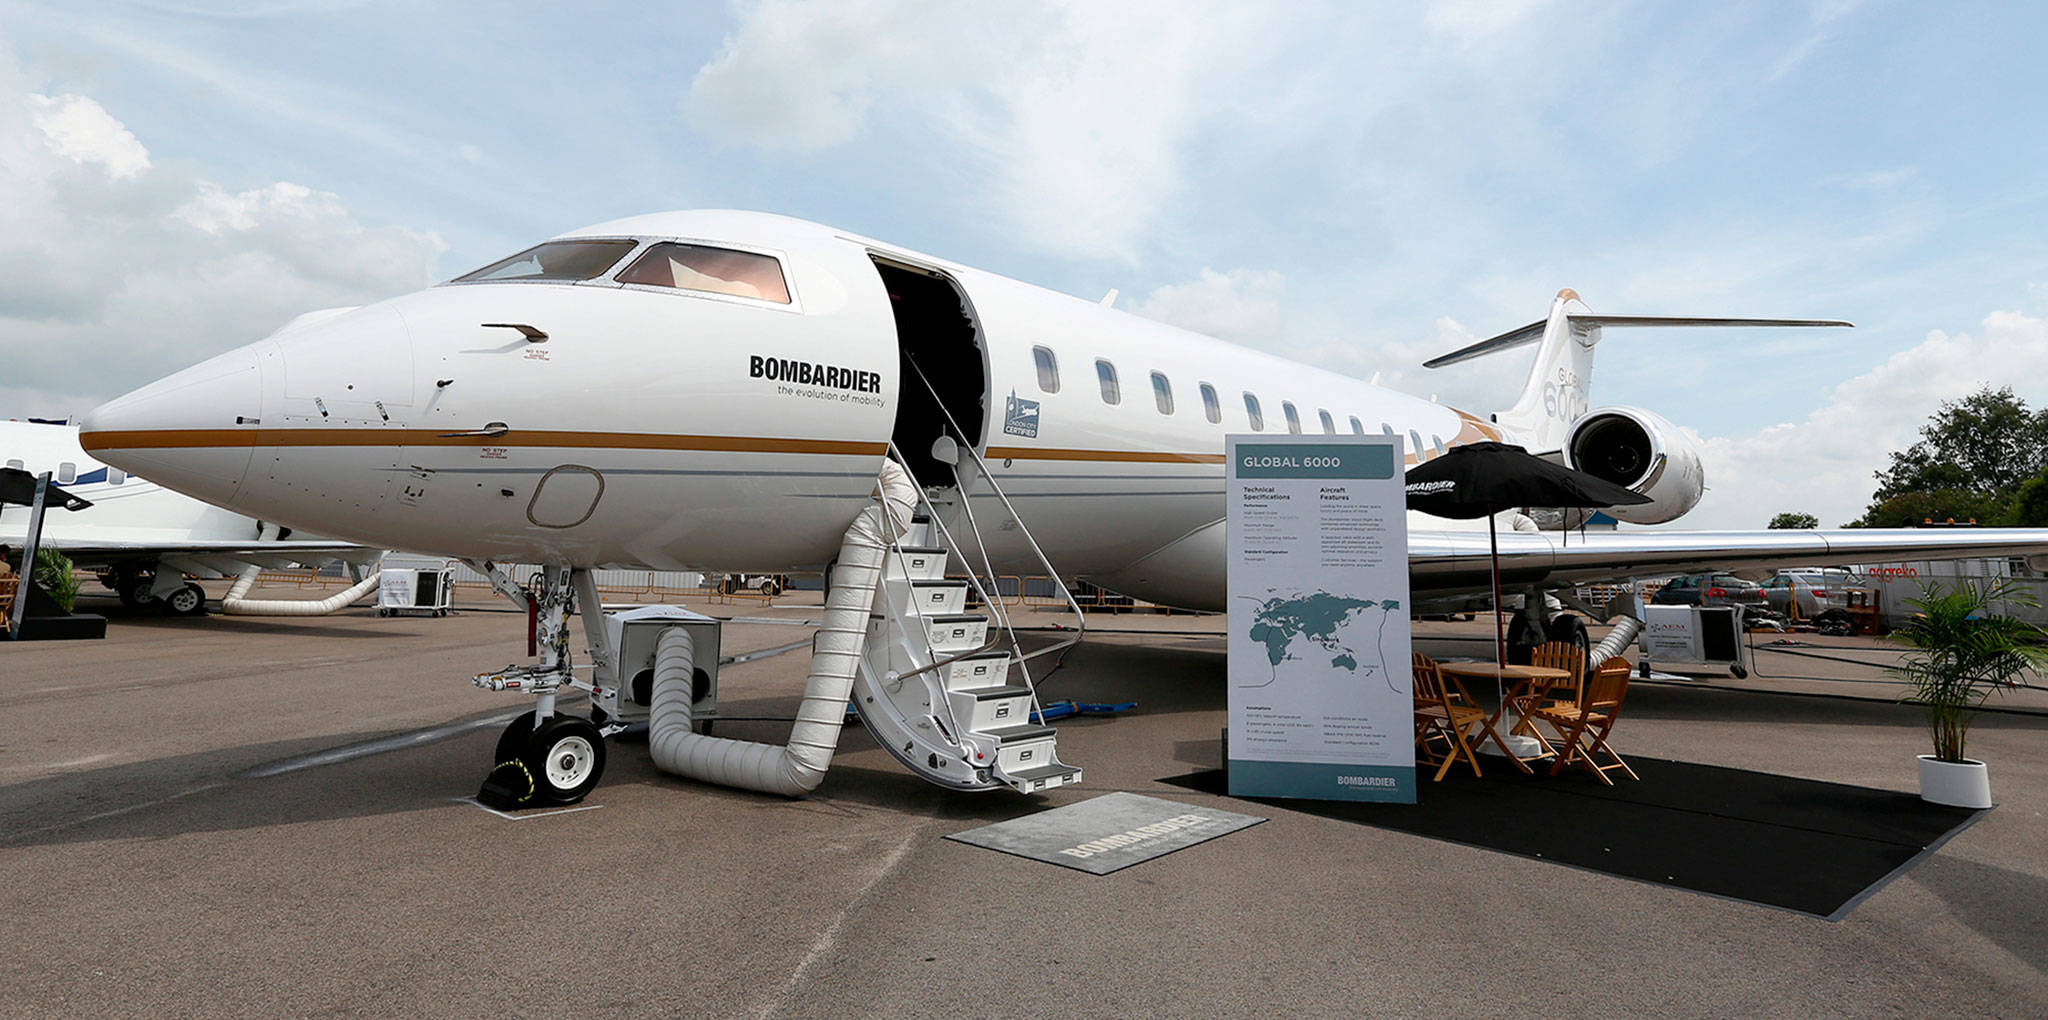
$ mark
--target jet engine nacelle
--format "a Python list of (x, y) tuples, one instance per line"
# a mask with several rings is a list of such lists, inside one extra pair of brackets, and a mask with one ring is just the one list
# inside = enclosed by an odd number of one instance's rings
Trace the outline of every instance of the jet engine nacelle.
[(1671, 422), (1651, 412), (1634, 407), (1614, 406), (1590, 410), (1573, 423), (1565, 444), (1565, 460), (1572, 467), (1651, 497), (1652, 503), (1606, 508), (1606, 512), (1619, 520), (1639, 524), (1657, 524), (1674, 520), (1691, 510), (1705, 493), (1703, 460), (1700, 448)]

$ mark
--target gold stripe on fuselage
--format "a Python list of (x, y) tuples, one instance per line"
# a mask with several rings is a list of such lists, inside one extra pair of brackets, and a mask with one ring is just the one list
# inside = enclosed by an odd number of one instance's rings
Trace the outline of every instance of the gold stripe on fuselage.
[(313, 428), (293, 429), (192, 429), (101, 431), (86, 432), (80, 437), (85, 450), (268, 447), (516, 447), (820, 454), (879, 456), (886, 451), (886, 443), (838, 440), (513, 429), (496, 436), (449, 435), (435, 430), (387, 428)]
[(1161, 451), (1132, 451), (990, 446), (982, 455), (989, 459), (1002, 459), (1139, 463), (1178, 463), (1223, 464), (1223, 453), (1208, 453)]

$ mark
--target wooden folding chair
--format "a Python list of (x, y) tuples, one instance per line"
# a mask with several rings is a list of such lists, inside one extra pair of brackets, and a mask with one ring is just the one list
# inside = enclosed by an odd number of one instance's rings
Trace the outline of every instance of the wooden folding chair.
[(1477, 706), (1454, 680), (1447, 682), (1434, 661), (1421, 653), (1413, 653), (1413, 692), (1418, 756), (1430, 763), (1439, 765), (1433, 780), (1441, 781), (1456, 761), (1463, 759), (1470, 765), (1476, 778), (1482, 774), (1474, 749), (1475, 737), (1488, 731), (1485, 711)]
[[(1536, 712), (1543, 706), (1556, 703), (1577, 703), (1582, 693), (1585, 653), (1577, 644), (1564, 642), (1548, 642), (1531, 649), (1531, 665), (1567, 671), (1569, 678), (1546, 686), (1525, 688), (1510, 703), (1518, 720), (1510, 729), (1510, 735), (1524, 735), (1544, 739), (1534, 726)], [(1549, 757), (1547, 752), (1536, 757)]]
[[(1558, 739), (1551, 744), (1558, 754), (1550, 773), (1555, 776), (1568, 764), (1577, 763), (1591, 769), (1605, 785), (1614, 785), (1607, 772), (1618, 769), (1632, 779), (1640, 779), (1607, 741), (1620, 712), (1627, 690), (1631, 666), (1625, 658), (1617, 656), (1604, 661), (1585, 685), (1577, 703), (1555, 702), (1538, 707), (1533, 718), (1554, 730)], [(1603, 766), (1594, 756), (1603, 752), (1612, 762)]]

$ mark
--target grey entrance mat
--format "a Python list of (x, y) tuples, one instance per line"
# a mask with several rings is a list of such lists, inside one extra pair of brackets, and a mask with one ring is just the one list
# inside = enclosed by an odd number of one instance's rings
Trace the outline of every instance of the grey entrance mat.
[(1254, 825), (1266, 819), (1207, 807), (1200, 807), (1119, 791), (1058, 808), (950, 835), (948, 839), (1096, 874), (1107, 874)]

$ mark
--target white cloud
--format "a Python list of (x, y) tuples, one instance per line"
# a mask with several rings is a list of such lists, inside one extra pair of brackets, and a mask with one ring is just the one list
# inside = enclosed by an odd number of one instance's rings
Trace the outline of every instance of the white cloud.
[(43, 133), (54, 152), (75, 162), (101, 164), (109, 176), (116, 179), (132, 177), (151, 167), (147, 151), (131, 132), (90, 98), (76, 95), (48, 96), (30, 93), (26, 98), (34, 125)]
[(1201, 8), (1175, 3), (1061, 3), (1011, 8), (905, 0), (828, 3), (770, 0), (743, 8), (720, 53), (700, 70), (683, 105), (694, 125), (717, 138), (770, 151), (812, 152), (848, 143), (865, 132), (898, 125), (920, 142), (914, 156), (928, 160), (920, 171), (947, 174), (962, 185), (950, 192), (978, 214), (995, 211), (1020, 241), (1046, 251), (1136, 261), (1138, 248), (1187, 181), (1186, 146), (1211, 115), (1236, 106), (1230, 69), (1255, 56), (1265, 22), (1253, 8)]
[(1986, 385), (2013, 385), (2016, 394), (2038, 407), (2048, 395), (2048, 320), (2013, 311), (1997, 311), (1987, 316), (1977, 334), (1930, 333), (1922, 343), (1894, 355), (1878, 367), (1837, 387), (1825, 404), (1800, 421), (1773, 425), (1752, 433), (1704, 440), (1709, 492), (1683, 526), (1690, 528), (1761, 528), (1774, 513), (1789, 510), (1812, 512), (1829, 528), (1860, 516), (1876, 486), (1872, 474), (1887, 464), (1889, 452), (1907, 447), (1942, 401), (1962, 397)]
[(93, 404), (230, 347), (257, 339), (299, 312), (381, 298), (425, 285), (442, 244), (436, 236), (394, 227), (370, 227), (356, 220), (339, 197), (286, 181), (235, 191), (208, 180), (186, 165), (155, 165), (143, 145), (119, 120), (89, 97), (65, 94), (52, 99), (31, 88), (23, 69), (0, 47), (0, 280), (0, 417), (80, 415)]
[(1236, 343), (1266, 347), (1280, 337), (1283, 322), (1282, 303), (1286, 287), (1282, 273), (1240, 268), (1221, 273), (1204, 267), (1196, 280), (1158, 287), (1130, 308), (1135, 314)]

